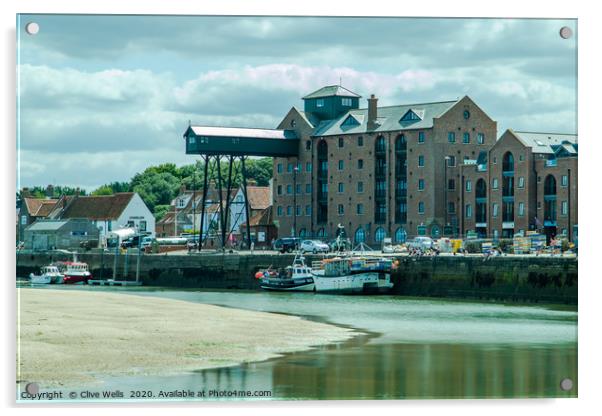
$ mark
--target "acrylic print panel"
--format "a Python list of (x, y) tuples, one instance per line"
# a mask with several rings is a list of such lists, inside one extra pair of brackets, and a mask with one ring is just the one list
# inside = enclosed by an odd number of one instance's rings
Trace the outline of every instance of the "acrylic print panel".
[(17, 15), (18, 97), (17, 267), (18, 308), (17, 401), (214, 401), (577, 397), (577, 180), (576, 71), (577, 21), (554, 19), (500, 19), (49, 15)]

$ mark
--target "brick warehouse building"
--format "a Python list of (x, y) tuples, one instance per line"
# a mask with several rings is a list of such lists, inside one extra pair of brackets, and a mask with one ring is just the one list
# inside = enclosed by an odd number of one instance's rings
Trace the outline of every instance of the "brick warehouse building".
[(380, 243), (384, 237), (391, 237), (397, 242), (416, 235), (442, 236), (460, 233), (460, 168), (462, 161), (483, 158), (496, 142), (497, 124), (467, 96), (454, 101), (378, 107), (375, 96), (368, 98), (368, 108), (359, 109), (360, 96), (340, 86), (327, 86), (304, 97), (304, 111), (292, 108), (277, 128), (295, 130), (299, 140), (299, 158), (274, 158), (274, 198), (275, 220), (279, 226), (279, 236), (291, 235), (296, 220), (297, 235), (334, 238), (339, 224), (344, 225), (353, 242)]

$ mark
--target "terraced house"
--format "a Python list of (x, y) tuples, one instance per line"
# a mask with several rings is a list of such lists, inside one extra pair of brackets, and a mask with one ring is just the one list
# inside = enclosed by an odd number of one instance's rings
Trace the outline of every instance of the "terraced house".
[(355, 243), (379, 244), (387, 236), (398, 242), (417, 235), (441, 236), (459, 234), (462, 211), (461, 190), (461, 166), (463, 161), (484, 159), (496, 142), (497, 124), (469, 97), (448, 101), (379, 107), (377, 98), (373, 95), (367, 100), (367, 108), (359, 108), (361, 96), (339, 85), (324, 87), (304, 97), (304, 111), (292, 107), (277, 129), (293, 130), (299, 139), (298, 157), (274, 158), (274, 191), (273, 195), (274, 219), (279, 227), (279, 236), (295, 234), (305, 237), (333, 238), (341, 224)]

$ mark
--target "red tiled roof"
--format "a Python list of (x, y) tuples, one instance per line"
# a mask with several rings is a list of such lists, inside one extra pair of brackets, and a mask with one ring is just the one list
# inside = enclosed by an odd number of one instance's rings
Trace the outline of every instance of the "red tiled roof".
[(66, 207), (60, 215), (61, 219), (70, 218), (86, 218), (92, 220), (114, 220), (119, 218), (123, 211), (129, 203), (134, 195), (131, 191), (126, 193), (118, 193), (106, 196), (80, 196), (68, 198), (66, 202)]
[(249, 205), (251, 209), (258, 210), (263, 210), (267, 208), (272, 205), (270, 187), (251, 186), (247, 186), (247, 196), (249, 201)]
[[(268, 226), (273, 225), (272, 209), (271, 205), (252, 216), (250, 220), (250, 227), (259, 226)], [(242, 226), (246, 226), (246, 222), (240, 225)]]
[(25, 198), (23, 198), (30, 216), (37, 217), (46, 217), (52, 210), (58, 200), (51, 199)]

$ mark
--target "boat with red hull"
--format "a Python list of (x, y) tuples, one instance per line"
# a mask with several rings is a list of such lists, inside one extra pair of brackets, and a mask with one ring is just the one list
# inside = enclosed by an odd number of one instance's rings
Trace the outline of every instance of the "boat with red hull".
[(89, 271), (87, 263), (77, 262), (63, 262), (57, 263), (57, 265), (63, 274), (62, 284), (87, 284), (88, 280), (92, 279), (92, 275)]

